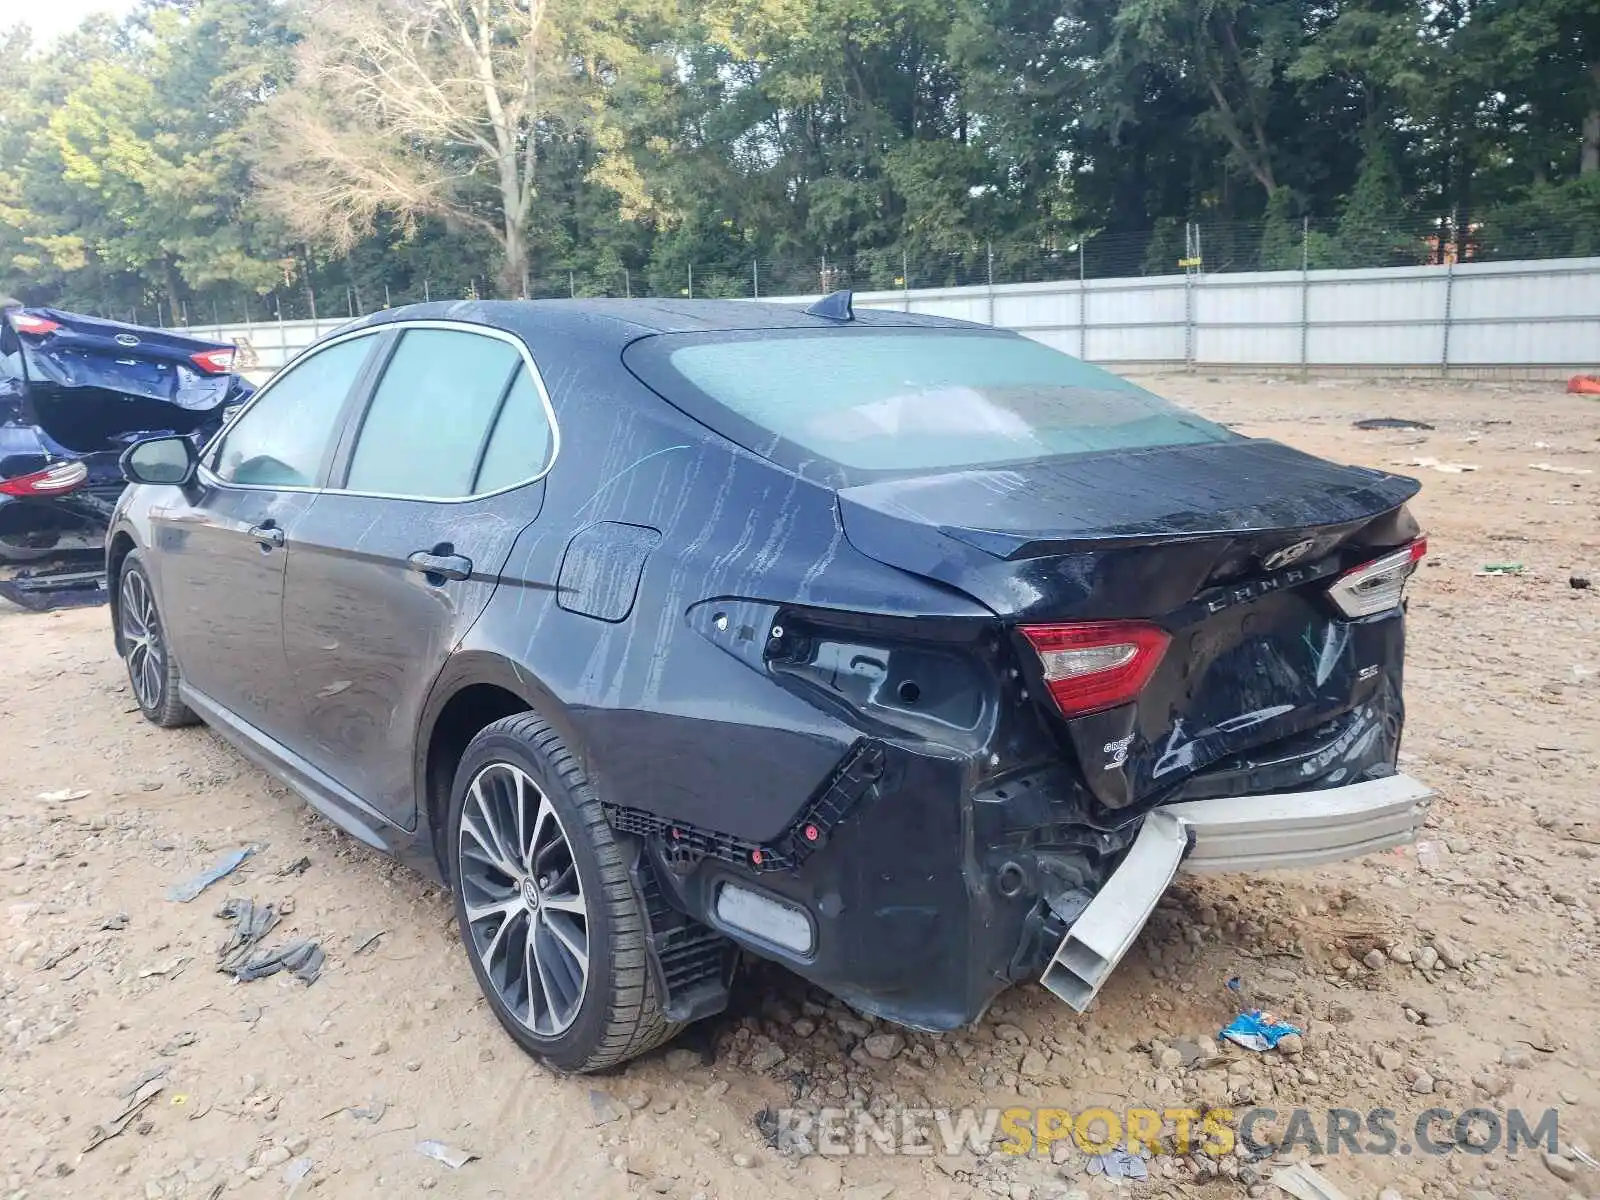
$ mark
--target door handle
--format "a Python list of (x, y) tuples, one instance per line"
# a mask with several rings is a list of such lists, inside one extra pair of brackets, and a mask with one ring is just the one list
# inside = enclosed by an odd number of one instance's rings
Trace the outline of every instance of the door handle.
[(442, 555), (421, 551), (411, 553), (407, 560), (410, 570), (426, 575), (430, 583), (436, 583), (446, 580), (466, 581), (472, 573), (472, 561), (464, 556), (452, 554)]
[(271, 524), (250, 527), (248, 531), (249, 536), (261, 543), (264, 549), (270, 547), (280, 547), (284, 544), (285, 536), (283, 529)]

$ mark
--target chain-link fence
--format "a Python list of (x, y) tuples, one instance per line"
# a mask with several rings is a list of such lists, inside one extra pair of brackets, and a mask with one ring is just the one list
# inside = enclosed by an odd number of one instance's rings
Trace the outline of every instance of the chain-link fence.
[[(1538, 214), (1507, 211), (1481, 221), (1419, 216), (1380, 220), (1269, 219), (1245, 222), (1167, 220), (1141, 232), (1101, 232), (1022, 241), (977, 240), (941, 248), (899, 245), (839, 255), (820, 249), (814, 254), (775, 256), (734, 249), (688, 257), (661, 252), (632, 263), (612, 252), (569, 264), (537, 261), (525, 289), (529, 298), (586, 297), (755, 298), (814, 295), (842, 288), (881, 291), (1194, 274), (1377, 267), (1600, 256), (1600, 226), (1583, 222), (1552, 222)], [(371, 268), (359, 276), (336, 262), (307, 273), (286, 272), (286, 286), (264, 294), (216, 291), (177, 302), (156, 299), (148, 306), (103, 306), (102, 316), (161, 326), (215, 326), (350, 317), (414, 302), (494, 296), (494, 262), (469, 262), (445, 279), (394, 267), (376, 279)]]

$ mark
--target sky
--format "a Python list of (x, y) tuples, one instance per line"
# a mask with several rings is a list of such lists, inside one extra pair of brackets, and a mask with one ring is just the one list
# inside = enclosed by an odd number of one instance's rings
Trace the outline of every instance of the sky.
[(47, 0), (43, 2), (29, 2), (25, 0), (0, 0), (0, 29), (8, 30), (17, 25), (26, 23), (32, 28), (36, 43), (47, 42), (77, 26), (87, 17), (97, 12), (108, 12), (115, 16), (121, 16), (133, 7), (134, 0)]

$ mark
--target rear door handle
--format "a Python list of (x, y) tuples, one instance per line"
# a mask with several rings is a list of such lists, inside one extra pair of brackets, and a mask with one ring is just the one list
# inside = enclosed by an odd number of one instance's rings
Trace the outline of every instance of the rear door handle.
[(284, 544), (285, 536), (283, 529), (274, 525), (267, 524), (250, 527), (248, 531), (249, 536), (263, 544), (264, 549), (269, 546), (280, 547)]
[(471, 575), (472, 563), (469, 558), (459, 555), (439, 555), (422, 551), (411, 553), (407, 560), (409, 568), (428, 577), (430, 582), (445, 580), (466, 581)]

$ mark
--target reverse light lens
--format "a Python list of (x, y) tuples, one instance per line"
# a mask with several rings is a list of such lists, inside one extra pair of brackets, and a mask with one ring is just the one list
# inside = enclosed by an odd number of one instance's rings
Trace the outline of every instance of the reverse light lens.
[(1075, 717), (1109, 709), (1131, 701), (1143, 689), (1161, 661), (1171, 639), (1165, 631), (1147, 622), (1119, 621), (1021, 627), (1021, 631), (1039, 655), (1044, 678), (1052, 699), (1064, 716)]
[(37, 336), (41, 336), (52, 332), (60, 328), (60, 324), (52, 320), (23, 312), (12, 313), (11, 319), (12, 325), (19, 333)]
[(0, 481), (0, 493), (21, 497), (57, 495), (69, 492), (80, 486), (87, 480), (88, 468), (81, 462), (60, 463), (41, 471)]
[(1329, 596), (1345, 616), (1354, 619), (1378, 614), (1398, 607), (1402, 600), (1406, 583), (1417, 568), (1427, 549), (1426, 539), (1419, 539), (1406, 547), (1344, 573), (1329, 587)]
[(763, 894), (725, 882), (717, 892), (716, 915), (725, 924), (800, 954), (809, 954), (813, 948), (814, 938), (811, 922), (803, 910)]
[(191, 360), (204, 374), (225, 374), (231, 371), (235, 352), (231, 347), (197, 352), (191, 356)]

